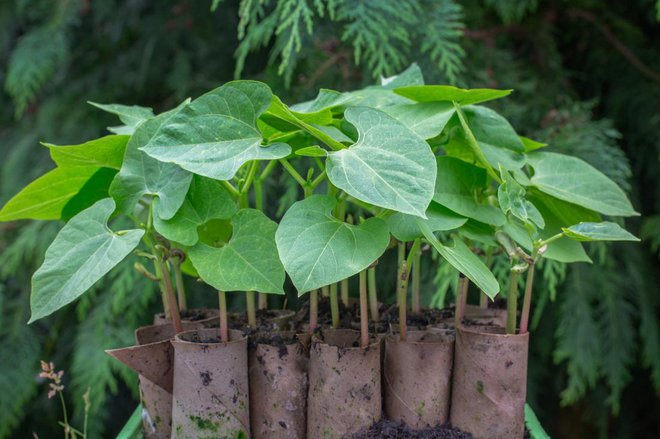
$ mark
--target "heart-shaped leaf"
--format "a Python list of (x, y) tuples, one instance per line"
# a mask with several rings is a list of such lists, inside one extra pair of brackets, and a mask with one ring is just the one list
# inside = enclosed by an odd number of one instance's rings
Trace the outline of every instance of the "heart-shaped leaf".
[(320, 195), (316, 195), (293, 204), (283, 217), (276, 233), (277, 248), (280, 258), (300, 295), (307, 292), (349, 277), (363, 270), (380, 257), (387, 247), (389, 240), (387, 224), (379, 218), (371, 218), (359, 225), (349, 225), (332, 216), (332, 211), (336, 204), (336, 198)]
[(287, 157), (292, 149), (284, 143), (277, 143), (267, 146), (262, 145), (263, 137), (257, 126), (257, 119), (269, 107), (273, 94), (267, 85), (254, 81), (232, 81), (194, 100), (166, 122), (142, 149), (153, 158), (166, 163), (174, 163), (185, 169), (197, 174), (220, 180), (230, 180), (244, 163), (254, 160), (271, 160)]
[(357, 128), (359, 135), (358, 141), (349, 148), (328, 153), (326, 169), (328, 177), (332, 183), (352, 196), (368, 203), (401, 212), (423, 217), (432, 198), (436, 175), (434, 156), (428, 144), (408, 128), (384, 112), (364, 107), (354, 107), (346, 110), (345, 119)]
[[(78, 195), (86, 200), (92, 200), (81, 208), (88, 207), (100, 198), (107, 197), (108, 186), (116, 171), (92, 166), (68, 168), (57, 168), (43, 175), (32, 182), (7, 202), (0, 212), (0, 221), (11, 221), (23, 219), (56, 220), (69, 217), (78, 212), (64, 211), (67, 204)], [(89, 182), (94, 182), (94, 189), (88, 186)], [(104, 192), (100, 197), (94, 196), (100, 191)], [(92, 195), (85, 188), (92, 190)]]
[(462, 89), (451, 86), (443, 85), (413, 85), (394, 89), (395, 93), (418, 102), (447, 101), (454, 101), (461, 105), (470, 105), (485, 102), (507, 96), (513, 91), (511, 90), (479, 89)]
[[(425, 221), (433, 232), (452, 230), (460, 227), (466, 223), (467, 219), (442, 206), (432, 201), (426, 212), (427, 219), (419, 221)], [(417, 223), (418, 217), (401, 213), (396, 213), (389, 217), (387, 221), (390, 229), (390, 233), (397, 239), (401, 241), (406, 242), (422, 237), (423, 235)]]
[(569, 238), (578, 241), (641, 241), (636, 237), (615, 223), (611, 222), (603, 222), (597, 223), (584, 222), (562, 229), (565, 235)]
[(32, 314), (30, 323), (50, 314), (76, 299), (126, 257), (139, 243), (144, 231), (140, 230), (128, 230), (120, 234), (114, 233), (107, 227), (107, 222), (116, 207), (113, 199), (107, 198), (97, 202), (71, 219), (60, 231), (46, 252), (44, 262), (34, 274), (32, 281), (31, 306)]
[(479, 193), (483, 191), (487, 184), (486, 171), (463, 161), (452, 157), (443, 156), (437, 158), (437, 177), (435, 188), (434, 201), (463, 216), (488, 224), (499, 226), (505, 223), (505, 218), (501, 210), (478, 200)]
[(442, 257), (451, 265), (467, 277), (490, 298), (493, 299), (499, 291), (499, 285), (495, 277), (485, 264), (459, 239), (455, 238), (453, 247), (444, 246), (435, 236), (427, 224), (419, 219), (418, 223), (421, 230), (425, 237)]
[(587, 163), (578, 158), (555, 153), (543, 152), (530, 153), (527, 160), (534, 170), (534, 174), (531, 178), (531, 183), (541, 191), (560, 199), (607, 215), (620, 216), (632, 216), (639, 215), (634, 209), (623, 191), (615, 183), (602, 173)]
[(233, 231), (232, 236), (228, 243), (220, 248), (212, 247), (201, 242), (190, 248), (188, 254), (194, 267), (205, 282), (217, 289), (223, 291), (256, 291), (267, 293), (284, 294), (283, 285), (285, 278), (284, 269), (280, 261), (275, 243), (275, 232), (278, 225), (256, 209), (240, 209), (232, 219)]
[[(225, 189), (216, 181), (195, 174), (183, 204), (177, 213), (170, 220), (164, 220), (155, 214), (153, 220), (155, 229), (166, 238), (186, 246), (194, 245), (198, 240), (198, 233), (197, 228), (211, 219), (227, 219), (236, 213), (237, 206)], [(154, 210), (159, 212), (157, 205)], [(157, 198), (154, 203), (160, 203)]]
[(159, 198), (158, 209), (153, 213), (162, 219), (171, 219), (182, 205), (192, 178), (192, 174), (173, 164), (161, 162), (145, 154), (140, 148), (147, 144), (165, 122), (180, 110), (181, 106), (175, 109), (143, 122), (136, 130), (128, 143), (121, 170), (111, 185), (110, 193), (118, 204), (120, 210), (128, 213), (132, 212), (139, 200), (145, 195), (153, 195)]
[(455, 112), (455, 108), (451, 102), (424, 102), (426, 103), (402, 104), (385, 107), (382, 110), (405, 125), (422, 138), (425, 139), (430, 139), (439, 135), (443, 130)]
[(130, 137), (125, 135), (110, 135), (81, 144), (64, 146), (45, 143), (42, 144), (49, 148), (52, 160), (60, 167), (89, 166), (105, 167), (119, 170), (122, 164), (127, 143)]

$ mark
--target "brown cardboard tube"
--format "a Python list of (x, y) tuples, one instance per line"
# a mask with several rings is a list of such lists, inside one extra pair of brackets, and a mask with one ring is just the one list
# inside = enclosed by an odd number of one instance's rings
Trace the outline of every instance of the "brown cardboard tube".
[(239, 331), (229, 330), (230, 341), (226, 343), (219, 342), (219, 329), (202, 329), (179, 333), (171, 342), (175, 349), (172, 421), (172, 439), (212, 437), (233, 439), (241, 435), (250, 436), (249, 415), (248, 360), (247, 338)]
[(527, 367), (529, 333), (510, 335), (505, 334), (503, 328), (482, 326), (456, 328), (456, 338), (450, 416), (450, 421), (453, 426), (472, 433), (475, 439), (515, 439), (522, 438), (524, 433), (524, 408), (526, 393)]
[(379, 339), (373, 338), (370, 345), (363, 349), (359, 347), (360, 332), (352, 330), (324, 330), (321, 334), (323, 338), (313, 340), (310, 352), (307, 438), (340, 438), (354, 433), (380, 419), (382, 406), (381, 399), (381, 348)]
[(250, 413), (252, 439), (304, 439), (306, 434), (307, 367), (308, 361), (307, 353), (303, 345), (296, 337), (294, 332), (277, 332), (268, 334), (260, 333), (252, 335), (249, 349)]
[(454, 336), (450, 331), (443, 332), (435, 331), (412, 331), (408, 332), (406, 341), (401, 341), (398, 335), (386, 337), (384, 372), (384, 398), (385, 414), (389, 420), (402, 421), (415, 430), (448, 422), (454, 345)]

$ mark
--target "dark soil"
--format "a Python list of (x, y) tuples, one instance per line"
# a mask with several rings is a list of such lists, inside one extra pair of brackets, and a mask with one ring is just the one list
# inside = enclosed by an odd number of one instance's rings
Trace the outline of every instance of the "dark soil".
[[(454, 308), (447, 308), (443, 309), (422, 309), (420, 313), (407, 312), (407, 323), (408, 329), (415, 329), (422, 330), (431, 325), (438, 325), (453, 319), (454, 313)], [(381, 320), (389, 325), (390, 324), (399, 324), (398, 306), (392, 304), (385, 312), (381, 314)]]
[(255, 347), (258, 344), (265, 344), (270, 346), (279, 347), (285, 347), (297, 343), (298, 339), (294, 333), (284, 335), (281, 333), (274, 332), (276, 333), (257, 333), (249, 337), (249, 343), (251, 347)]
[(439, 425), (419, 430), (414, 430), (403, 423), (383, 419), (353, 435), (346, 436), (346, 439), (472, 439), (472, 434), (461, 431), (448, 425)]
[[(201, 309), (186, 309), (179, 312), (181, 320), (192, 322), (203, 320), (207, 319), (213, 316), (209, 314), (207, 310)], [(156, 315), (160, 319), (165, 319), (164, 313), (160, 313)]]

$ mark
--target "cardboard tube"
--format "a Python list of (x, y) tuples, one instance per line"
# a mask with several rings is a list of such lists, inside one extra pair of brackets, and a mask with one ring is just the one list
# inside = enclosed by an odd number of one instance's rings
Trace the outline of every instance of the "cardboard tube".
[(503, 328), (478, 326), (474, 327), (465, 326), (456, 328), (456, 337), (450, 420), (452, 425), (462, 430), (471, 432), (475, 439), (505, 439), (522, 438), (524, 433), (524, 408), (526, 393), (527, 367), (529, 333), (510, 335), (505, 334)]
[(474, 305), (466, 305), (465, 316), (466, 320), (481, 324), (502, 327), (506, 327), (507, 313), (506, 309), (488, 308), (484, 308)]
[(381, 415), (381, 383), (380, 340), (373, 338), (371, 344), (365, 349), (359, 348), (360, 332), (352, 330), (326, 330), (322, 332), (323, 339), (313, 339), (310, 352), (307, 438), (340, 438), (354, 433), (380, 419)]
[[(307, 367), (308, 361), (307, 353), (303, 345), (295, 336), (294, 331), (268, 334), (256, 334), (250, 337), (257, 341), (249, 346), (250, 412), (252, 439), (277, 439), (281, 438), (304, 439), (306, 434)], [(267, 339), (273, 339), (281, 336), (283, 343), (277, 346), (266, 343)]]
[[(207, 327), (218, 322), (219, 316), (219, 310), (214, 308), (195, 308), (191, 309), (186, 309), (181, 311), (180, 314), (182, 322), (188, 322), (197, 323), (202, 325), (198, 327)], [(159, 325), (171, 323), (171, 319), (166, 318), (164, 313), (154, 314), (154, 325)]]
[(412, 428), (420, 429), (448, 422), (454, 345), (454, 336), (450, 331), (443, 332), (435, 331), (409, 331), (406, 341), (401, 341), (398, 336), (390, 336), (386, 338), (384, 369), (384, 389), (385, 413), (389, 420), (402, 421)]
[(172, 426), (172, 439), (212, 437), (233, 439), (241, 435), (250, 436), (249, 415), (248, 366), (247, 338), (239, 331), (229, 330), (230, 341), (226, 343), (219, 342), (219, 329), (203, 329), (179, 333), (172, 341), (174, 348), (174, 372)]

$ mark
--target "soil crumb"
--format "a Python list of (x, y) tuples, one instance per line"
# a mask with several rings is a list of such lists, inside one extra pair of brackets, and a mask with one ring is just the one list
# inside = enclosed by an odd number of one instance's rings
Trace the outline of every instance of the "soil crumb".
[(473, 437), (471, 433), (464, 432), (445, 424), (418, 430), (412, 429), (404, 423), (383, 419), (353, 435), (345, 436), (346, 439), (448, 439), (472, 439)]

